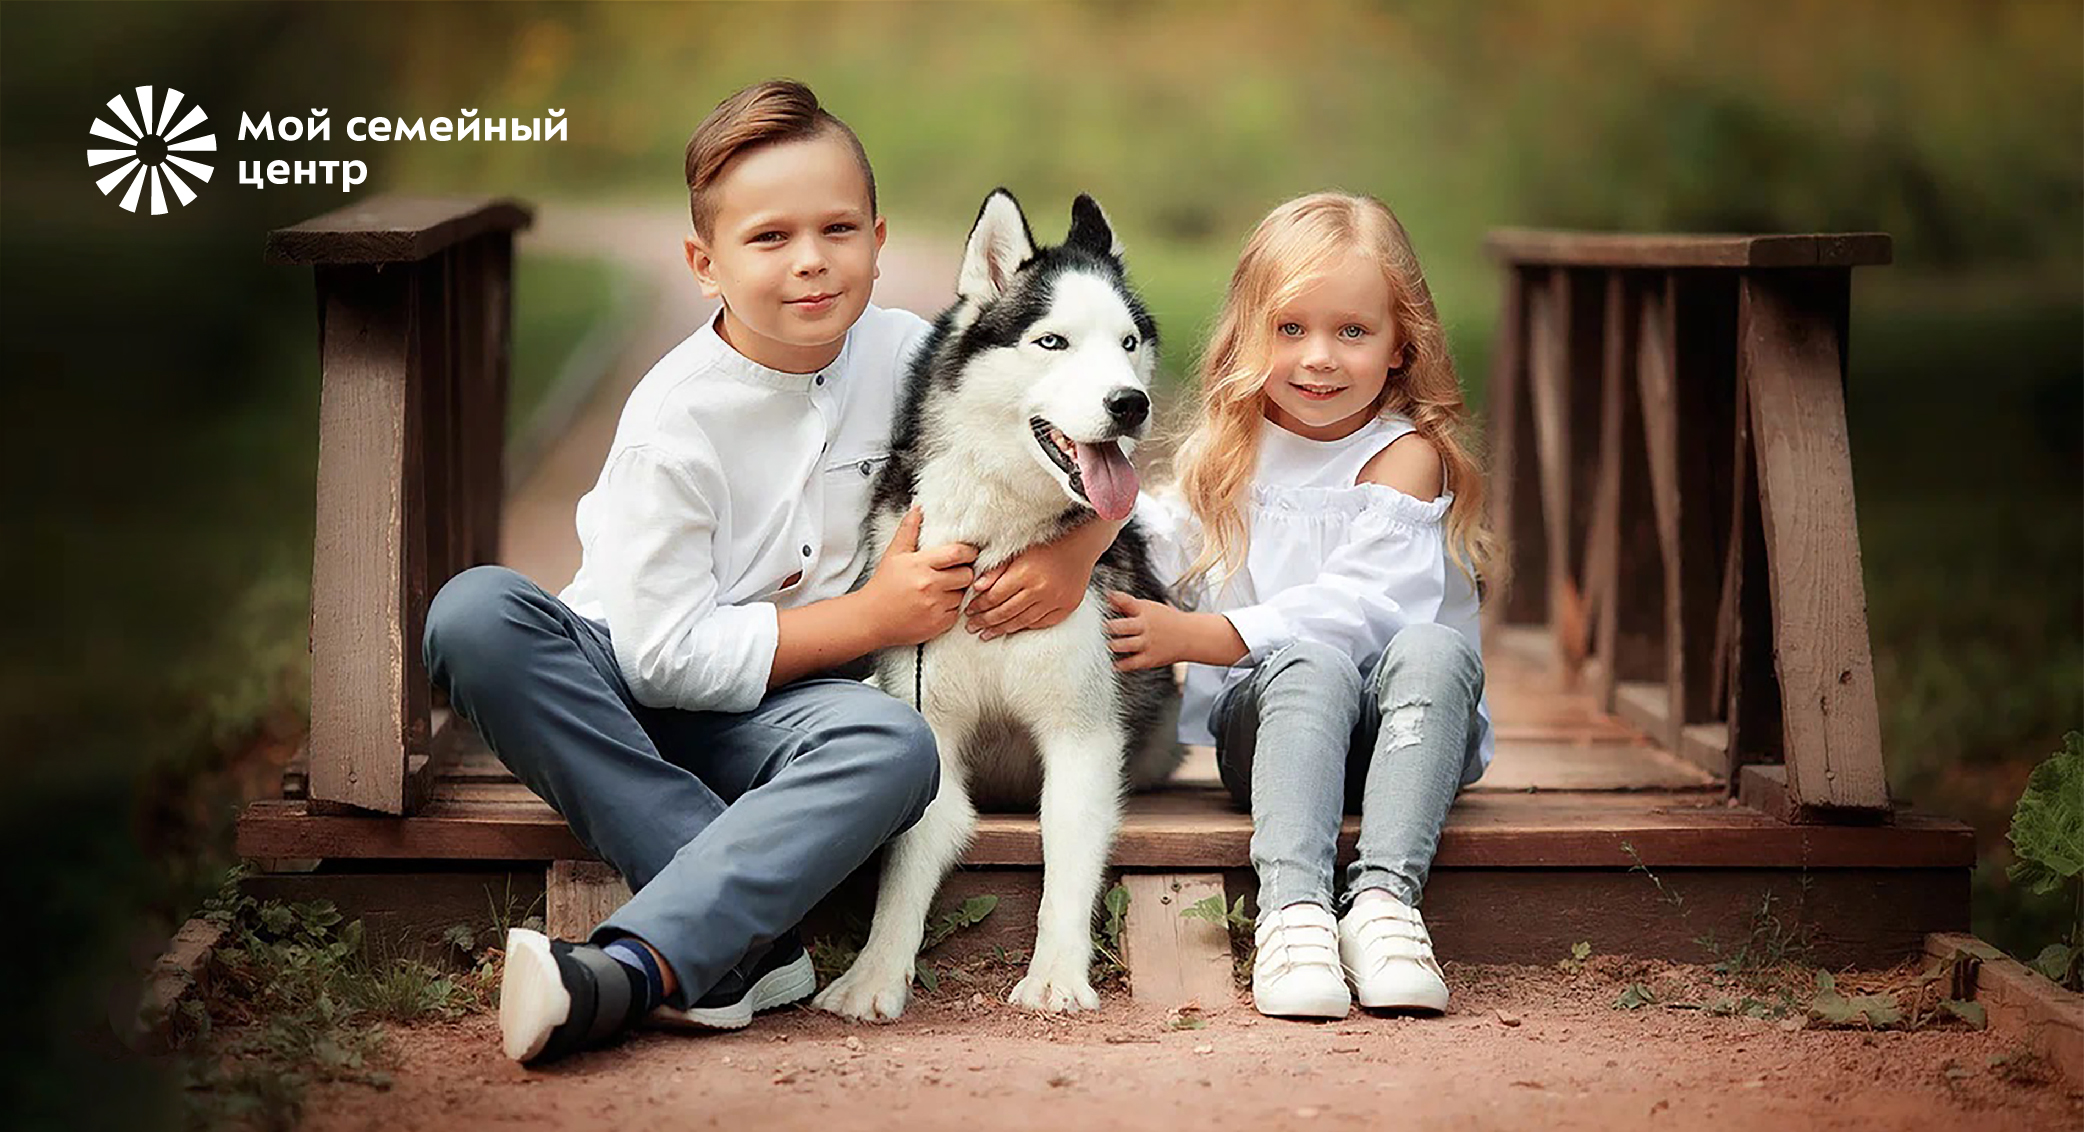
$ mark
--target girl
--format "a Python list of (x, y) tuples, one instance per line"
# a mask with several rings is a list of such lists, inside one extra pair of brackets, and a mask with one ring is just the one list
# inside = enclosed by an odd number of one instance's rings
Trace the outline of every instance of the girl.
[[(1463, 431), (1465, 407), (1428, 289), (1405, 231), (1386, 205), (1371, 198), (1321, 192), (1284, 203), (1263, 220), (1241, 252), (1202, 371), (1200, 416), (1178, 451), (1176, 496), (1138, 499), (1160, 573), (1191, 612), (1115, 592), (1109, 634), (1123, 671), (1187, 661), (1181, 741), (1216, 745), (1222, 782), (1254, 818), (1250, 856), (1261, 886), (1252, 991), (1257, 1009), (1271, 1016), (1341, 1018), (1351, 1004), (1343, 966), (1363, 1007), (1445, 1010), (1448, 991), (1417, 908), (1450, 802), (1488, 766), (1493, 744), (1482, 692), (1477, 579), (1488, 576), (1493, 541), (1481, 522), (1482, 475)], [(1333, 866), (1342, 812), (1357, 805), (1362, 816), (1357, 859), (1347, 871), (1342, 918), (1333, 921)]]

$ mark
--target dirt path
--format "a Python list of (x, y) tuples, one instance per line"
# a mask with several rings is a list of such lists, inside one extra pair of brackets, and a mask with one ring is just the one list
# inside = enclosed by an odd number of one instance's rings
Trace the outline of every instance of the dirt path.
[[(621, 408), (629, 392), (655, 362), (714, 313), (715, 305), (702, 297), (686, 265), (682, 245), (689, 224), (684, 213), (550, 203), (539, 208), (536, 226), (522, 237), (522, 249), (602, 256), (620, 261), (636, 278), (641, 313), (628, 343), (569, 431), (545, 453), (532, 475), (507, 498), (500, 560), (556, 593), (576, 572), (580, 553), (572, 518), (577, 501), (595, 482), (611, 442)], [(901, 230), (886, 245), (873, 301), (882, 306), (911, 309), (929, 318), (950, 300), (960, 248), (957, 240), (925, 235), (906, 236)]]
[(1455, 1009), (1442, 1019), (1355, 1016), (1334, 1025), (1267, 1020), (1240, 1005), (1211, 1017), (1203, 1029), (1179, 1029), (1115, 992), (1099, 1013), (1055, 1019), (1003, 1005), (1016, 969), (988, 972), (966, 986), (949, 979), (896, 1024), (868, 1027), (807, 1010), (781, 1011), (735, 1034), (640, 1033), (620, 1046), (532, 1072), (503, 1059), (491, 1016), (396, 1031), (392, 1044), (403, 1062), (388, 1091), (335, 1084), (312, 1095), (307, 1130), (713, 1128), (846, 1132), (857, 1129), (1164, 1129), (1373, 1128), (1630, 1129), (1715, 1128), (1719, 1132), (1782, 1132), (1789, 1129), (2073, 1129), (2084, 1125), (2084, 1086), (2065, 1083), (1993, 1033), (1958, 1029), (1894, 1032), (1787, 1030), (1781, 1023), (1652, 1007), (1622, 1012), (1611, 1005), (1619, 988), (1635, 978), (1707, 979), (1701, 970), (1596, 959), (1586, 971), (1449, 965)]

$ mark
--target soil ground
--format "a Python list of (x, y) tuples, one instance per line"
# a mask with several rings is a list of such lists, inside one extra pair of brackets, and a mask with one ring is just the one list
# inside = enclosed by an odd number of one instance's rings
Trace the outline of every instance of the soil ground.
[(389, 1089), (338, 1083), (313, 1094), (304, 1127), (313, 1131), (433, 1129), (756, 1129), (843, 1132), (858, 1129), (1086, 1129), (1445, 1128), (1656, 1129), (1712, 1127), (1721, 1132), (1782, 1132), (1787, 1129), (2073, 1129), (2084, 1126), (2084, 1083), (2071, 1083), (1999, 1034), (1956, 1026), (1912, 1032), (1790, 1029), (1795, 1024), (1652, 1005), (1623, 1011), (1612, 1004), (1623, 987), (1638, 982), (1701, 1002), (1716, 976), (1702, 969), (1596, 957), (1580, 971), (1447, 964), (1454, 999), (1448, 1015), (1430, 1018), (1354, 1014), (1341, 1023), (1309, 1023), (1262, 1018), (1240, 998), (1189, 1030), (1113, 988), (1094, 1014), (1039, 1016), (1003, 1003), (1019, 968), (985, 963), (921, 996), (898, 1023), (862, 1025), (804, 1008), (773, 1012), (739, 1033), (640, 1032), (617, 1046), (535, 1070), (505, 1060), (492, 1014), (393, 1031), (390, 1046), (398, 1061)]

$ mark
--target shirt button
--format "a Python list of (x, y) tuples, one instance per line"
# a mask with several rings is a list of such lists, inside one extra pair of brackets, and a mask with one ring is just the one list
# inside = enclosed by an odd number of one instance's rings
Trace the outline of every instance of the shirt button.
[(872, 465), (870, 461), (864, 460), (858, 466), (861, 475), (865, 477), (870, 475), (872, 471)]
[(812, 547), (806, 544), (801, 547), (801, 555), (808, 558), (812, 553)]
[(825, 382), (825, 375), (820, 374), (815, 377), (814, 383), (819, 386), (822, 386)]

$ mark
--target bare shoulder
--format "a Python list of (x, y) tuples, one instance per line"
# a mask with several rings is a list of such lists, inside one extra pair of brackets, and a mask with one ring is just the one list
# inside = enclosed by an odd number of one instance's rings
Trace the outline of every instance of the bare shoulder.
[(1437, 449), (1427, 438), (1416, 432), (1411, 432), (1389, 444), (1368, 461), (1357, 477), (1358, 482), (1377, 484), (1395, 489), (1422, 501), (1431, 501), (1439, 496), (1444, 486), (1442, 461)]

